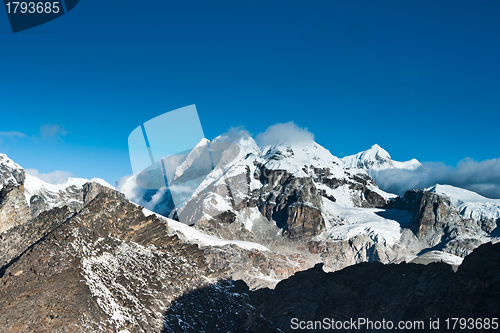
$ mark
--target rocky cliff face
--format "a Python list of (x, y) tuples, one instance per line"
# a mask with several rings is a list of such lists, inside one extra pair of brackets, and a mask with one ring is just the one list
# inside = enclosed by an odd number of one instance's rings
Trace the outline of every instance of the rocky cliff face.
[(32, 218), (31, 214), (24, 195), (24, 185), (17, 186), (11, 185), (6, 185), (0, 191), (0, 234), (5, 231), (13, 227), (23, 224)]
[(457, 212), (461, 215), (464, 220), (472, 220), (484, 231), (489, 234), (500, 235), (498, 227), (500, 226), (500, 199), (492, 199), (484, 197), (474, 192), (448, 185), (444, 185), (437, 184), (427, 190), (430, 192), (445, 196), (450, 200), (455, 207)]
[(74, 214), (67, 206), (62, 208), (55, 208), (47, 212), (43, 212), (35, 218), (24, 223), (11, 228), (3, 233), (0, 233), (0, 276), (2, 275), (1, 270), (5, 270), (5, 266), (6, 266), (12, 263), (31, 246), (42, 239), (48, 234), (53, 231)]
[(481, 244), (487, 242), (490, 235), (485, 232), (481, 228), (476, 222), (470, 219), (463, 219), (447, 196), (441, 195), (424, 190), (421, 191), (415, 190), (405, 192), (404, 198), (399, 197), (389, 202), (386, 208), (401, 209), (409, 211), (412, 215), (412, 223), (410, 227), (420, 241), (423, 241), (423, 248), (429, 247), (443, 250), (450, 253), (461, 256), (467, 255), (475, 248)]
[(92, 181), (85, 183), (82, 187), (82, 195), (83, 206), (85, 206), (93, 200), (98, 194), (102, 193), (106, 193), (120, 199), (127, 200), (124, 194), (116, 190), (98, 183)]
[(432, 193), (425, 191), (412, 190), (406, 192), (403, 198), (397, 198), (389, 203), (387, 207), (392, 208), (408, 210), (413, 216), (411, 228), (419, 239), (424, 239), (428, 241), (430, 246), (432, 247), (438, 244), (443, 236), (446, 228), (463, 223), (463, 221), (457, 213), (448, 198)]
[(290, 174), (284, 170), (267, 170), (264, 165), (257, 165), (256, 173), (253, 176), (258, 178), (263, 185), (258, 191), (255, 191), (249, 201), (249, 206), (256, 205), (261, 213), (269, 220), (276, 221), (276, 225), (283, 230), (293, 238), (309, 238), (318, 234), (324, 229), (325, 225), (321, 212), (321, 196), (312, 179), (308, 178), (297, 178)]

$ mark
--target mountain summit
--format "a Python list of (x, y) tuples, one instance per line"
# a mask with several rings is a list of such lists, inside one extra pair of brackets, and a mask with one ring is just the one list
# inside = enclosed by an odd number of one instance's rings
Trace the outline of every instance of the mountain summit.
[(413, 170), (422, 165), (418, 160), (414, 159), (404, 162), (393, 161), (389, 153), (377, 144), (376, 144), (367, 150), (353, 155), (342, 158), (344, 165), (349, 168), (355, 168), (369, 170), (381, 170), (393, 168)]

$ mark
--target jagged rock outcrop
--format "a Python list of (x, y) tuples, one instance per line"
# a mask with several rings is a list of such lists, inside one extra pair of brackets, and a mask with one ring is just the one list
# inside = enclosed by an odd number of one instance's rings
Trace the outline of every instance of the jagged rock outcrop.
[[(34, 189), (30, 189), (32, 193), (28, 193), (27, 197), (30, 197), (30, 206), (31, 214), (35, 217), (41, 213), (49, 210), (55, 207), (67, 206), (75, 212), (79, 211), (95, 198), (100, 193), (108, 193), (118, 198), (125, 199), (125, 197), (121, 192), (93, 181), (89, 181), (80, 186), (79, 184), (75, 184), (68, 186), (61, 185), (59, 189), (46, 188), (43, 186), (39, 186)], [(28, 183), (36, 182), (31, 175), (28, 179)]]
[[(102, 330), (140, 332), (158, 332), (163, 328), (163, 316), (171, 301), (185, 293), (204, 286), (218, 278), (225, 277), (225, 272), (213, 272), (207, 266), (204, 254), (195, 244), (182, 244), (177, 236), (169, 236), (169, 227), (154, 216), (145, 217), (141, 208), (129, 202), (101, 193), (82, 210), (40, 239), (3, 270), (3, 275), (0, 279), (0, 332), (94, 332)], [(49, 215), (41, 214), (39, 220)]]
[[(83, 192), (82, 187), (76, 185), (72, 185), (59, 189), (56, 191), (41, 187), (32, 193), (28, 193), (27, 196), (29, 199), (30, 210), (33, 217), (36, 217), (40, 214), (53, 208), (67, 206), (74, 212), (81, 210), (84, 206), (83, 197)], [(32, 177), (28, 178), (28, 183), (31, 181)]]
[(293, 238), (309, 238), (318, 234), (324, 229), (325, 225), (321, 212), (321, 197), (316, 187), (310, 178), (296, 178), (284, 170), (269, 170), (262, 166), (258, 166), (255, 175), (264, 186), (253, 194), (249, 202), (251, 206), (253, 200), (261, 212), (267, 219), (275, 221), (277, 226), (282, 229)]
[[(89, 180), (77, 178), (68, 178), (65, 183), (56, 185), (47, 183), (36, 177), (25, 173), (23, 168), (4, 155), (0, 153), (0, 205), (0, 233), (8, 229), (13, 226), (24, 223), (31, 218), (35, 218), (40, 214), (53, 208), (66, 206), (75, 212), (79, 211), (101, 192), (108, 193), (116, 197), (125, 199), (125, 195), (118, 191), (102, 180), (98, 179)], [(27, 206), (29, 214), (25, 214)], [(5, 211), (2, 216), (1, 210)]]
[(468, 190), (448, 185), (437, 184), (426, 190), (448, 197), (464, 220), (473, 220), (485, 233), (495, 235), (496, 237), (500, 236), (499, 230), (498, 228), (500, 224), (500, 199), (490, 199)]
[(450, 200), (447, 196), (441, 195), (424, 190), (412, 190), (405, 193), (404, 197), (399, 197), (389, 202), (386, 207), (394, 209), (401, 209), (409, 211), (413, 215), (411, 228), (419, 240), (424, 242), (428, 247), (445, 250), (447, 252), (461, 256), (469, 254), (473, 249), (486, 241), (487, 234), (472, 220), (464, 220)]
[(430, 246), (435, 246), (440, 242), (446, 227), (463, 223), (462, 219), (457, 213), (448, 198), (426, 191), (412, 190), (405, 193), (404, 197), (399, 197), (388, 203), (387, 208), (403, 209), (409, 211), (413, 217), (411, 228), (419, 239), (424, 239), (428, 240)]
[(0, 234), (5, 231), (29, 221), (32, 217), (24, 194), (24, 186), (22, 185), (17, 186), (11, 185), (5, 185), (0, 191)]
[(102, 193), (106, 193), (111, 195), (117, 198), (127, 200), (124, 194), (116, 190), (92, 181), (85, 183), (82, 187), (82, 196), (83, 206), (85, 206), (93, 200), (98, 194)]

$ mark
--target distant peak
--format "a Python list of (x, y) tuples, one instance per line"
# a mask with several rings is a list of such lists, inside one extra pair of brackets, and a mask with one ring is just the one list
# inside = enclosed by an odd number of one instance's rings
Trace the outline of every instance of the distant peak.
[(366, 151), (366, 152), (370, 152), (374, 154), (374, 156), (377, 156), (384, 159), (391, 159), (391, 157), (389, 153), (387, 151), (377, 144), (374, 144), (371, 148)]
[(353, 163), (358, 167), (365, 168), (371, 168), (374, 164), (378, 165), (386, 163), (391, 163), (392, 159), (389, 153), (378, 145), (379, 144), (375, 144), (368, 149), (350, 157), (343, 158), (345, 161), (349, 160)]
[(341, 159), (348, 168), (371, 169), (376, 169), (380, 170), (384, 169), (395, 168), (412, 170), (422, 165), (415, 159), (405, 162), (393, 161), (389, 153), (384, 149), (377, 144), (375, 144), (369, 148), (369, 149), (356, 154), (345, 157)]
[(203, 146), (207, 145), (207, 143), (211, 142), (208, 139), (204, 138), (202, 138), (195, 147)]

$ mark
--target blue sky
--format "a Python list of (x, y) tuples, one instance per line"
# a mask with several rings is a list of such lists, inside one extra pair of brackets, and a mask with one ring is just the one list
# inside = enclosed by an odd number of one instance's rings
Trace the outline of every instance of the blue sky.
[(257, 134), (274, 124), (292, 121), (315, 134), (315, 140), (339, 157), (356, 153), (378, 143), (397, 160), (419, 159), (453, 166), (466, 157), (479, 161), (500, 157), (498, 138), (500, 99), (500, 1), (494, 1), (190, 1), (81, 1), (71, 12), (47, 24), (16, 34), (11, 32), (6, 13), (0, 9), (0, 55), (1, 95), (0, 150), (26, 168), (34, 168), (45, 174), (59, 169), (84, 178), (100, 177), (113, 184), (120, 177), (131, 173), (127, 142), (128, 134), (141, 123), (170, 110), (196, 103), (206, 137), (212, 138), (234, 126), (244, 126), (251, 134)]

